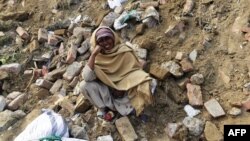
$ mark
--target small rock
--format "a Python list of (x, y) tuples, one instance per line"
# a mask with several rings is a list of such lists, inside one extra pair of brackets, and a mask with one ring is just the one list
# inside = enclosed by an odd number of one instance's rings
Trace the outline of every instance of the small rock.
[(35, 84), (40, 87), (47, 89), (50, 89), (52, 87), (53, 83), (47, 80), (43, 79), (37, 79)]
[(9, 75), (6, 71), (0, 70), (0, 80), (3, 80), (8, 78), (9, 76)]
[(199, 136), (203, 131), (204, 129), (204, 125), (205, 123), (199, 119), (190, 117), (185, 117), (183, 121), (183, 123), (188, 129), (190, 134), (195, 136)]
[(90, 28), (84, 27), (86, 28), (79, 27), (75, 27), (73, 31), (73, 36), (77, 37), (77, 36), (81, 35), (85, 38), (84, 39), (90, 38), (92, 34), (92, 29)]
[(39, 98), (39, 99), (43, 99), (48, 98), (46, 97), (50, 95), (48, 90), (44, 88), (42, 88), (38, 86), (37, 86), (34, 84), (33, 83), (30, 87), (30, 93)]
[(48, 33), (46, 29), (40, 28), (39, 27), (38, 34), (38, 42), (43, 43), (48, 41)]
[(202, 74), (197, 73), (197, 74), (192, 75), (190, 79), (191, 83), (196, 85), (200, 85), (204, 82), (204, 78)]
[(215, 118), (225, 115), (225, 113), (221, 106), (220, 105), (217, 100), (213, 99), (212, 99), (208, 101), (204, 104), (205, 106), (205, 107), (210, 114)]
[(219, 70), (219, 75), (222, 81), (227, 85), (228, 85), (230, 81), (230, 77), (222, 70)]
[(62, 108), (66, 110), (72, 115), (74, 114), (74, 106), (71, 101), (70, 101), (68, 97), (66, 97), (60, 102), (59, 103), (59, 104)]
[(115, 123), (117, 129), (121, 136), (124, 141), (133, 141), (137, 139), (138, 139), (138, 137), (134, 130), (134, 129), (129, 120), (128, 117), (123, 117), (121, 118), (116, 120)]
[(4, 97), (0, 95), (0, 111), (1, 113), (4, 109), (6, 105), (6, 101)]
[(8, 81), (4, 81), (2, 86), (2, 90), (7, 91), (11, 88), (11, 86), (9, 82)]
[(54, 94), (59, 91), (63, 84), (63, 80), (62, 79), (58, 79), (53, 85), (50, 89), (50, 93)]
[(194, 6), (195, 1), (193, 0), (186, 0), (186, 2), (184, 6), (182, 14), (185, 16), (190, 14)]
[(183, 30), (184, 32), (185, 25), (184, 21), (178, 21), (177, 23), (170, 25), (166, 31), (165, 30), (165, 35), (168, 36), (172, 37), (182, 32)]
[(71, 44), (70, 50), (69, 48), (67, 55), (66, 62), (66, 63), (70, 64), (74, 62), (76, 58), (77, 54), (77, 47), (73, 44)]
[(189, 104), (193, 106), (202, 106), (203, 104), (203, 102), (201, 90), (200, 86), (196, 85), (193, 85), (189, 83), (186, 85), (187, 89), (187, 93), (189, 101)]
[(89, 110), (91, 106), (90, 102), (86, 99), (85, 99), (83, 95), (79, 95), (77, 99), (77, 101), (75, 107), (75, 112), (80, 113), (84, 113), (88, 110)]
[(150, 66), (149, 73), (158, 79), (163, 80), (168, 76), (170, 75), (170, 74), (169, 70), (166, 69), (157, 64), (151, 64)]
[(184, 110), (187, 114), (189, 117), (193, 117), (199, 114), (201, 111), (193, 108), (192, 106), (188, 105), (187, 104), (184, 108)]
[(177, 60), (181, 60), (185, 57), (185, 53), (183, 52), (177, 52), (175, 59)]
[(99, 136), (97, 139), (97, 141), (113, 141), (113, 139), (111, 135), (107, 135), (105, 136)]
[(62, 36), (66, 34), (66, 29), (58, 29), (54, 31), (54, 34), (57, 35)]
[(82, 43), (80, 48), (77, 49), (77, 52), (81, 55), (85, 54), (89, 49), (90, 47), (90, 39), (89, 38), (87, 39)]
[(61, 67), (63, 68), (59, 68), (54, 70), (50, 72), (46, 75), (45, 74), (45, 78), (46, 80), (54, 82), (55, 81), (58, 79), (62, 78), (62, 76), (66, 71), (66, 67)]
[(9, 73), (19, 74), (21, 70), (21, 65), (17, 63), (11, 63), (13, 64), (9, 64), (1, 65), (0, 67), (0, 71), (5, 71)]
[(183, 72), (187, 72), (185, 73), (193, 71), (194, 68), (192, 63), (191, 62), (188, 58), (184, 58), (184, 60), (183, 58), (181, 62), (180, 62)]
[(193, 62), (195, 62), (196, 59), (198, 54), (197, 50), (193, 50), (189, 55), (189, 59)]
[(26, 102), (27, 98), (26, 94), (21, 94), (8, 104), (8, 109), (12, 110), (16, 110), (22, 105)]
[(28, 40), (27, 39), (29, 38), (29, 34), (21, 27), (17, 27), (16, 31), (22, 39)]
[(63, 75), (63, 78), (66, 80), (71, 81), (77, 74), (78, 76), (82, 68), (83, 67), (81, 63), (75, 62), (74, 62), (70, 65), (69, 65), (66, 71)]
[(13, 92), (8, 94), (6, 98), (12, 100), (13, 100), (17, 97), (22, 94), (21, 92), (13, 91)]
[(186, 89), (186, 84), (190, 82), (191, 81), (187, 78), (183, 78), (181, 79), (176, 81), (177, 85), (182, 89)]
[(52, 46), (56, 46), (59, 42), (59, 41), (55, 35), (51, 34), (49, 34), (48, 37), (48, 44)]
[(31, 53), (36, 50), (39, 49), (39, 44), (37, 40), (33, 40), (29, 45), (28, 49), (30, 53)]
[(14, 112), (8, 110), (4, 110), (6, 111), (0, 112), (0, 118), (1, 116), (0, 121), (0, 132), (4, 131), (5, 130), (9, 128), (7, 127), (9, 127), (15, 123), (16, 123), (17, 120), (23, 117), (23, 114), (21, 115), (16, 112), (18, 111)]
[(170, 62), (163, 63), (161, 66), (166, 69), (169, 70), (170, 73), (176, 77), (179, 77), (183, 75), (183, 72), (180, 66), (180, 65), (173, 61), (168, 61)]
[(0, 37), (5, 36), (4, 32), (0, 31)]
[(73, 125), (71, 128), (70, 132), (73, 137), (75, 138), (88, 140), (89, 139), (88, 136), (86, 129), (83, 127), (81, 127), (77, 125)]
[(176, 134), (179, 129), (181, 128), (182, 124), (180, 123), (168, 123), (166, 128), (165, 129), (165, 130), (169, 137), (173, 138)]
[(234, 107), (233, 108), (229, 110), (228, 114), (232, 115), (233, 116), (237, 116), (241, 114), (242, 113), (241, 109)]
[(212, 122), (208, 121), (207, 120), (205, 127), (204, 134), (205, 132), (205, 137), (207, 140), (208, 141), (221, 141), (223, 140), (223, 136), (222, 134), (218, 129)]
[(111, 12), (105, 16), (102, 21), (100, 25), (101, 26), (105, 26), (112, 27), (114, 23), (115, 19), (117, 19), (119, 16), (120, 15), (114, 12)]
[(75, 76), (77, 77), (74, 77), (72, 81), (70, 82), (69, 86), (73, 88), (76, 86), (79, 81), (79, 77)]

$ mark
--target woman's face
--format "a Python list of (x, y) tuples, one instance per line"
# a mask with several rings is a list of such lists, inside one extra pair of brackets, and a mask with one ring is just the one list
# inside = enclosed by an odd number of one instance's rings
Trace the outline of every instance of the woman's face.
[(112, 38), (107, 36), (105, 37), (101, 37), (101, 38), (97, 40), (97, 44), (100, 46), (101, 46), (102, 49), (107, 50), (111, 50), (114, 46), (114, 42)]

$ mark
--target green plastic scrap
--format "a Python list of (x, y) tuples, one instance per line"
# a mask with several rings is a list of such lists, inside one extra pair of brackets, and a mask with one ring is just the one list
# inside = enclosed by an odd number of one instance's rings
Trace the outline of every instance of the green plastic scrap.
[(54, 136), (49, 136), (39, 139), (39, 141), (62, 141), (60, 136), (58, 136), (52, 135)]

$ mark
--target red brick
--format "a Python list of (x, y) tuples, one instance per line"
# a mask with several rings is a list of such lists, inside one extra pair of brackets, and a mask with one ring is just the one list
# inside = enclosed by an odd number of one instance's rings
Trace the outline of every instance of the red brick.
[(184, 58), (184, 60), (183, 58), (181, 62), (180, 62), (183, 72), (188, 72), (193, 71), (194, 68), (192, 63), (188, 58)]
[(38, 31), (38, 42), (42, 43), (48, 41), (48, 33), (46, 29), (40, 28)]
[(189, 104), (193, 106), (202, 106), (203, 104), (203, 102), (201, 90), (200, 86), (196, 85), (193, 85), (189, 83), (186, 85), (187, 89), (187, 95), (189, 100)]

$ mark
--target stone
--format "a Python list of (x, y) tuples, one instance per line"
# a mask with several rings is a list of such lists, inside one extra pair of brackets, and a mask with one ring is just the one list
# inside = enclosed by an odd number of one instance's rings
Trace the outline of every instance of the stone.
[(204, 78), (202, 74), (197, 73), (197, 74), (192, 75), (190, 79), (191, 83), (196, 85), (200, 85), (204, 82)]
[(70, 82), (69, 86), (73, 88), (76, 86), (79, 81), (79, 77), (77, 75), (76, 78), (75, 76), (71, 82)]
[(207, 141), (223, 141), (223, 135), (220, 131), (216, 126), (216, 125), (209, 121), (207, 121), (205, 127), (204, 131), (205, 137)]
[(25, 31), (22, 27), (18, 26), (20, 27), (17, 27), (16, 31), (21, 38), (27, 40), (29, 37), (29, 33), (28, 35), (27, 31)]
[(0, 31), (0, 37), (5, 36), (4, 32)]
[(71, 44), (71, 46), (69, 50), (68, 51), (66, 61), (67, 64), (70, 64), (74, 62), (77, 56), (77, 47), (75, 45)]
[(88, 140), (89, 138), (88, 137), (87, 130), (83, 127), (77, 125), (73, 125), (70, 130), (71, 135), (75, 138), (79, 139), (83, 139)]
[(123, 12), (124, 8), (122, 5), (120, 6), (116, 6), (114, 10), (115, 13), (120, 14)]
[(111, 135), (107, 135), (105, 136), (99, 136), (97, 139), (97, 141), (113, 141), (113, 139)]
[(30, 53), (31, 53), (36, 50), (39, 49), (39, 44), (37, 40), (33, 40), (29, 45), (28, 49)]
[(8, 108), (9, 110), (13, 110), (13, 111), (18, 109), (19, 107), (25, 103), (27, 99), (27, 95), (25, 94), (21, 94), (8, 104)]
[(65, 73), (63, 74), (63, 78), (68, 81), (71, 81), (75, 76), (79, 75), (80, 72), (82, 68), (83, 67), (81, 63), (75, 62), (74, 62), (70, 65), (69, 65)]
[(195, 1), (193, 0), (186, 0), (186, 3), (185, 4), (182, 12), (183, 16), (189, 15), (194, 7)]
[(205, 123), (199, 119), (198, 118), (186, 117), (185, 117), (183, 121), (183, 123), (188, 129), (190, 134), (196, 136), (202, 135), (200, 134), (203, 132)]
[(40, 99), (44, 99), (48, 97), (50, 95), (48, 90), (44, 88), (42, 88), (38, 86), (37, 86), (34, 84), (33, 83), (30, 87), (30, 93), (35, 96), (39, 98)]
[(53, 83), (47, 80), (43, 79), (37, 79), (35, 84), (38, 86), (46, 89), (50, 89), (53, 85)]
[(214, 99), (211, 99), (204, 104), (205, 107), (210, 114), (215, 118), (220, 117), (225, 115), (225, 113), (223, 109), (216, 99), (212, 98)]
[(90, 39), (89, 38), (87, 39), (82, 43), (80, 48), (77, 49), (77, 52), (81, 55), (85, 54), (89, 49), (90, 47)]
[(183, 72), (185, 72), (185, 73), (193, 71), (194, 68), (192, 63), (191, 62), (188, 58), (184, 58), (184, 60), (183, 58), (181, 62), (180, 62)]
[(7, 71), (5, 72), (10, 73), (19, 74), (21, 70), (21, 64), (17, 63), (11, 63), (13, 64), (9, 64), (1, 65), (0, 67), (0, 71)]
[(87, 27), (83, 28), (84, 27), (75, 27), (73, 31), (73, 36), (77, 36), (76, 37), (80, 35), (81, 35), (85, 38), (84, 39), (90, 38), (92, 34), (92, 29)]
[(176, 81), (177, 85), (182, 89), (186, 89), (186, 84), (190, 82), (190, 79), (188, 78), (183, 78), (181, 79)]
[(53, 85), (50, 89), (50, 91), (49, 89), (50, 93), (54, 94), (59, 91), (63, 84), (63, 80), (62, 79), (58, 79)]
[(237, 116), (241, 114), (242, 113), (241, 109), (234, 107), (228, 111), (228, 114), (233, 116)]
[(38, 42), (43, 43), (48, 41), (48, 34), (47, 30), (43, 28), (39, 28), (38, 33)]
[(54, 31), (54, 34), (57, 35), (62, 36), (66, 34), (66, 29), (58, 29)]
[(9, 76), (9, 75), (6, 71), (0, 70), (0, 80), (4, 80), (8, 78)]
[(160, 66), (162, 67), (168, 70), (169, 70), (169, 71), (173, 76), (177, 77), (181, 77), (183, 74), (183, 72), (180, 66), (180, 65), (173, 61), (169, 61), (169, 62), (164, 63)]
[(167, 133), (169, 137), (174, 138), (172, 137), (176, 136), (177, 131), (181, 128), (182, 124), (183, 123), (168, 123), (166, 128), (164, 129), (166, 133)]
[(24, 72), (24, 76), (27, 77), (31, 77), (33, 73), (33, 70), (25, 70)]
[(189, 117), (193, 117), (199, 114), (201, 111), (197, 109), (195, 109), (191, 106), (190, 105), (186, 105), (184, 108), (184, 110), (188, 116)]
[(59, 43), (59, 42), (58, 38), (54, 35), (52, 34), (48, 34), (48, 45), (55, 46)]
[(172, 37), (180, 33), (184, 30), (185, 25), (184, 21), (178, 21), (177, 23), (170, 25), (166, 31), (165, 30), (165, 35), (171, 37)]
[(138, 57), (141, 59), (142, 59), (146, 60), (147, 58), (147, 50), (142, 48), (140, 48), (138, 44), (133, 44), (129, 42), (126, 42), (125, 44), (133, 49)]
[(77, 99), (77, 101), (75, 107), (75, 112), (78, 113), (84, 113), (88, 110), (90, 109), (91, 105), (89, 101), (85, 98), (84, 97), (84, 96), (80, 94)]
[(177, 52), (175, 58), (177, 60), (181, 60), (185, 57), (185, 53), (183, 52)]
[(6, 101), (4, 97), (0, 95), (0, 111), (1, 113), (4, 109), (6, 105)]
[(115, 123), (117, 129), (119, 133), (124, 141), (136, 141), (134, 140), (138, 139), (138, 137), (134, 130), (134, 129), (128, 118), (129, 117), (123, 117), (121, 118), (116, 120)]
[(18, 111), (13, 112), (8, 110), (4, 110), (6, 111), (0, 112), (0, 132), (1, 132), (7, 129), (12, 125), (17, 122), (17, 120), (23, 117), (24, 115), (25, 117), (25, 113)]
[(149, 73), (158, 79), (163, 80), (168, 76), (170, 75), (170, 74), (169, 70), (166, 69), (157, 64), (151, 64), (150, 66)]
[(189, 100), (189, 104), (193, 106), (202, 106), (203, 104), (203, 102), (201, 90), (200, 86), (196, 85), (193, 85), (189, 83), (186, 85), (187, 89), (187, 95)]
[(193, 50), (189, 55), (189, 59), (193, 62), (195, 62), (196, 59), (198, 54), (197, 50)]
[(100, 25), (101, 26), (105, 26), (112, 27), (114, 23), (115, 19), (117, 19), (119, 16), (120, 15), (114, 12), (111, 12), (107, 14), (103, 19)]
[(74, 106), (70, 100), (69, 101), (68, 97), (66, 97), (61, 101), (60, 100), (59, 105), (64, 109), (66, 109), (72, 116), (74, 113)]
[(11, 86), (9, 82), (5, 80), (2, 85), (2, 90), (6, 91), (10, 91), (8, 90), (12, 87)]
[(250, 99), (248, 99), (244, 101), (243, 100), (242, 105), (243, 109), (247, 111), (250, 110)]
[(13, 100), (17, 97), (23, 93), (16, 91), (12, 91), (14, 92), (9, 93), (6, 98), (12, 100)]
[(230, 80), (230, 78), (224, 71), (220, 70), (219, 71), (219, 76), (221, 79), (225, 84), (229, 84)]
[(46, 80), (54, 82), (55, 81), (58, 79), (62, 78), (62, 76), (66, 71), (66, 67), (61, 67), (63, 68), (59, 68), (54, 70), (50, 72), (46, 75), (45, 74), (45, 78)]

